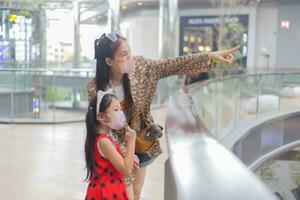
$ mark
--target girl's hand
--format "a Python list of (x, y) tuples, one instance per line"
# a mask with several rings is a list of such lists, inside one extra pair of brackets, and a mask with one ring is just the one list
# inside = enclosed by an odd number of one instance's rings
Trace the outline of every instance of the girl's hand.
[(240, 48), (240, 45), (239, 45), (235, 47), (230, 49), (221, 51), (209, 52), (208, 57), (209, 55), (209, 58), (213, 61), (219, 61), (229, 64), (231, 64), (233, 59), (233, 55), (232, 53), (236, 51)]
[(136, 131), (132, 129), (128, 126), (129, 127), (126, 127), (125, 135), (125, 139), (127, 142), (131, 141), (135, 141), (136, 137)]

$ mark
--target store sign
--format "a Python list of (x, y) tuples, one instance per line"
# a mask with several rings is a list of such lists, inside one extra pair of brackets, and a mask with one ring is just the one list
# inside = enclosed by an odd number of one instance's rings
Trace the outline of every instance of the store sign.
[[(192, 18), (188, 19), (188, 25), (205, 25), (220, 24), (222, 19), (219, 17), (209, 17), (203, 18), (205, 17), (200, 17), (198, 18)], [(237, 23), (239, 22), (239, 18), (237, 17), (226, 17), (222, 20), (224, 20), (224, 23)]]
[(289, 29), (290, 27), (290, 21), (281, 21), (281, 28), (284, 29)]
[[(187, 55), (192, 54), (203, 51), (213, 51), (218, 50), (224, 48), (228, 48), (242, 43), (240, 65), (242, 66), (246, 66), (247, 56), (248, 33), (249, 15), (242, 15), (222, 16), (214, 15), (212, 16), (184, 16), (180, 17), (180, 29), (179, 52), (180, 55)], [(223, 24), (222, 29), (218, 28), (220, 24)], [(219, 38), (223, 42), (219, 43)], [(219, 31), (223, 31), (220, 34)], [(223, 46), (218, 46), (221, 44)]]

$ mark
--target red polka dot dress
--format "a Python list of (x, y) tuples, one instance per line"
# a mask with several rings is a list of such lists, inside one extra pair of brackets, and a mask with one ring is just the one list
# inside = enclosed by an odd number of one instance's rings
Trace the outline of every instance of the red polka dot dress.
[(101, 155), (99, 151), (97, 146), (99, 139), (108, 138), (114, 145), (117, 151), (122, 155), (120, 145), (107, 134), (100, 134), (96, 139), (93, 151), (94, 165), (94, 170), (92, 173), (90, 181), (88, 187), (85, 200), (115, 200), (113, 199), (122, 200), (128, 200), (125, 183), (122, 174), (106, 159)]

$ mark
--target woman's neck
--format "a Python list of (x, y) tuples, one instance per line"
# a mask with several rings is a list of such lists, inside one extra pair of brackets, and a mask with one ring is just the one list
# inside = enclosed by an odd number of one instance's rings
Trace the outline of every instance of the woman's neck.
[(113, 86), (118, 86), (122, 84), (123, 76), (123, 74), (114, 70), (111, 70), (112, 74), (111, 72), (111, 82)]

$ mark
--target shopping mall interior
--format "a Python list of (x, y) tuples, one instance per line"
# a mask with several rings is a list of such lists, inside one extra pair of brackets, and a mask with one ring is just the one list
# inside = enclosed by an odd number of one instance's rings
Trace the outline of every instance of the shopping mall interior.
[[(160, 77), (157, 85), (146, 84), (145, 95), (152, 91), (156, 93), (151, 102), (151, 113), (154, 123), (163, 126), (163, 134), (159, 139), (163, 152), (148, 166), (144, 183), (139, 200), (300, 200), (300, 66), (298, 61), (300, 49), (300, 0), (0, 0), (0, 191), (0, 200), (31, 200), (43, 198), (49, 200), (84, 200), (89, 184), (86, 180), (85, 142), (87, 134), (86, 125), (86, 114), (89, 109), (89, 96), (87, 86), (90, 80), (96, 77), (98, 63), (95, 54), (95, 40), (106, 34), (117, 34), (126, 39), (132, 55), (146, 60), (145, 69), (152, 63), (168, 63), (161, 66), (169, 68), (171, 72)], [(228, 63), (210, 59), (210, 70), (186, 71), (192, 65), (199, 69), (201, 64), (191, 59), (209, 52), (220, 52), (240, 45), (233, 53), (233, 61)], [(156, 79), (149, 75), (148, 80)], [(179, 64), (183, 68), (177, 70)]]

